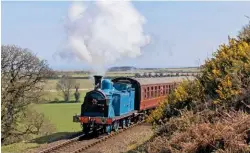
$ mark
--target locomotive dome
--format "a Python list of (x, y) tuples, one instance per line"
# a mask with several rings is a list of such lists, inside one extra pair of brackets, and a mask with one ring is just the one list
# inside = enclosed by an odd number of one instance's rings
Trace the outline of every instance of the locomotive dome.
[(113, 88), (113, 84), (109, 79), (105, 79), (103, 80), (102, 81), (102, 90), (112, 90)]

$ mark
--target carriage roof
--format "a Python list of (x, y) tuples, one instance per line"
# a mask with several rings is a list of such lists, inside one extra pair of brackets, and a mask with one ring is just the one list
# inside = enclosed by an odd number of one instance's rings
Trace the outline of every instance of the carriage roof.
[(141, 86), (142, 85), (146, 85), (155, 84), (168, 83), (177, 82), (181, 82), (183, 80), (188, 80), (186, 79), (192, 80), (195, 78), (193, 77), (158, 77), (156, 78), (132, 78), (135, 80), (139, 82)]

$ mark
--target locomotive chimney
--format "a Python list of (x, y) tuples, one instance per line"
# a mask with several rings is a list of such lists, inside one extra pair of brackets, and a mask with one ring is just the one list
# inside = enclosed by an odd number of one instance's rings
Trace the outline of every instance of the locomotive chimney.
[(98, 75), (96, 75), (94, 76), (95, 82), (95, 89), (101, 88), (101, 84), (102, 76)]

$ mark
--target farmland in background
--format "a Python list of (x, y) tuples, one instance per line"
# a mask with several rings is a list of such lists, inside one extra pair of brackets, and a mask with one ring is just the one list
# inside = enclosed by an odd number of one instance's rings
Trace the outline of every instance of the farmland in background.
[[(80, 89), (89, 89), (93, 88), (94, 81), (89, 78), (89, 72), (83, 71), (57, 71), (56, 74), (58, 78), (50, 79), (48, 79), (48, 81), (45, 86), (45, 90), (55, 90), (56, 88), (56, 83), (58, 82), (59, 78), (63, 76), (64, 75), (69, 75), (73, 78), (71, 79), (76, 79), (76, 82), (80, 84)], [(134, 77), (136, 73), (155, 72), (183, 72), (181, 71), (190, 72), (199, 72), (199, 68), (197, 67), (188, 67), (186, 68), (144, 68), (129, 70), (121, 70), (119, 71), (115, 69), (117, 71), (107, 72), (105, 76), (106, 77), (119, 77), (123, 76)], [(116, 68), (119, 69), (119, 67)]]
[[(57, 91), (53, 92), (49, 91), (45, 91), (43, 94), (42, 99), (42, 103), (64, 103), (64, 100), (60, 92)], [(85, 97), (85, 95), (88, 90), (83, 90), (85, 91), (80, 90), (79, 93), (80, 91), (80, 102), (82, 102), (84, 97)], [(74, 94), (74, 90), (72, 90), (71, 93), (69, 101), (72, 103), (74, 103), (75, 99)]]
[[(76, 79), (76, 82), (80, 84), (80, 89), (86, 89), (93, 88), (93, 83), (91, 79)], [(48, 79), (44, 89), (47, 90), (54, 90), (56, 89), (56, 85), (59, 80), (60, 79), (49, 79), (49, 81)]]

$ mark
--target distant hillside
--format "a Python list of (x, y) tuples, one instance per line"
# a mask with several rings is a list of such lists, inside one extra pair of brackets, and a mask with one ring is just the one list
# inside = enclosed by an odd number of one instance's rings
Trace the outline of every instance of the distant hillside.
[(109, 72), (116, 71), (127, 71), (136, 70), (137, 68), (136, 67), (126, 66), (122, 66), (118, 67), (112, 67), (108, 69)]

